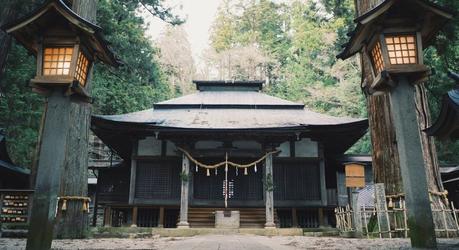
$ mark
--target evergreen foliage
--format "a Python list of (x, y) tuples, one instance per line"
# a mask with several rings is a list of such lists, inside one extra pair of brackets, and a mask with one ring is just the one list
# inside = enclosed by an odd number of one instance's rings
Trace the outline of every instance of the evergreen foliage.
[[(111, 42), (111, 46), (115, 52), (125, 64), (118, 69), (113, 69), (100, 63), (95, 65), (92, 83), (94, 101), (93, 108), (93, 114), (118, 114), (150, 108), (154, 102), (165, 100), (173, 95), (168, 85), (166, 76), (161, 70), (157, 61), (157, 50), (148, 39), (145, 34), (145, 25), (143, 20), (136, 11), (141, 7), (147, 8), (165, 21), (175, 24), (183, 22), (166, 9), (161, 6), (161, 1), (154, 0), (125, 1), (121, 0), (99, 0), (97, 17), (98, 23), (104, 30), (105, 38)], [(14, 44), (9, 53), (6, 70), (0, 83), (1, 94), (0, 105), (0, 126), (5, 127), (7, 132), (8, 144), (9, 151), (14, 161), (19, 165), (30, 166), (33, 160), (44, 103), (44, 97), (33, 93), (29, 87), (29, 80), (34, 77), (36, 64), (34, 57), (28, 54), (20, 45)], [(24, 12), (32, 7), (24, 5)]]

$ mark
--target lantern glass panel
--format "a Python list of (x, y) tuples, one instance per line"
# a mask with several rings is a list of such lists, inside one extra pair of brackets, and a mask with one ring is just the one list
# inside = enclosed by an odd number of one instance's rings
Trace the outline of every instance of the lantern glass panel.
[(416, 40), (414, 35), (403, 35), (389, 36), (385, 35), (385, 40), (387, 47), (388, 55), (390, 64), (394, 65), (405, 64), (416, 64), (417, 62)]
[(43, 75), (50, 75), (48, 76), (57, 75), (70, 75), (70, 66), (72, 58), (73, 51), (73, 47), (49, 47), (44, 49), (43, 64)]
[(373, 63), (374, 69), (376, 74), (378, 74), (382, 71), (384, 67), (384, 63), (382, 53), (381, 44), (378, 42), (377, 42), (371, 51), (371, 56)]
[(85, 86), (87, 78), (88, 71), (89, 65), (89, 61), (86, 57), (82, 52), (79, 52), (76, 69), (76, 73), (75, 75), (76, 79), (80, 82), (81, 85)]

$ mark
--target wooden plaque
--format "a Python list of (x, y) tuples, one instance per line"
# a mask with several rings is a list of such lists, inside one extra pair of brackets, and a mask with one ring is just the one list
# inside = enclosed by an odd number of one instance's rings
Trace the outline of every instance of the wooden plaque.
[(365, 166), (353, 163), (351, 164), (346, 164), (345, 167), (346, 183), (346, 187), (365, 187), (365, 174), (364, 167)]

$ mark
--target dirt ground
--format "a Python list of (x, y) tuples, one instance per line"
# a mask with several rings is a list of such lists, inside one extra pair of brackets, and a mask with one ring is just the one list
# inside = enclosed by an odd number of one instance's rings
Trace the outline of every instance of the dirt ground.
[[(200, 235), (202, 236), (176, 238), (170, 237), (166, 237), (162, 238), (158, 237), (138, 239), (120, 239), (116, 238), (100, 239), (68, 240), (55, 240), (52, 245), (53, 249), (155, 249), (178, 250), (206, 249), (225, 250), (243, 249), (258, 250), (269, 250), (320, 249), (409, 249), (409, 239), (350, 239), (334, 237), (313, 237), (291, 236), (277, 236), (271, 237), (247, 235)], [(8, 250), (25, 249), (26, 239), (12, 239), (0, 238), (0, 250)], [(457, 239), (439, 239), (439, 249), (459, 249), (459, 238)]]

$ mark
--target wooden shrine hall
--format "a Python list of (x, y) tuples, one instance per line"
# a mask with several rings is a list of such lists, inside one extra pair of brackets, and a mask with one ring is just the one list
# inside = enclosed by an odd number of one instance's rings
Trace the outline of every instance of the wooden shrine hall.
[(368, 124), (367, 119), (339, 118), (308, 111), (303, 105), (267, 95), (262, 92), (263, 81), (194, 81), (198, 90), (196, 93), (154, 104), (152, 109), (121, 115), (93, 115), (91, 129), (102, 141), (122, 158), (123, 162), (115, 167), (103, 169), (98, 174), (97, 203), (104, 208), (104, 225), (109, 226), (169, 227), (216, 227), (216, 211), (238, 211), (240, 227), (315, 227), (332, 225), (334, 217), (332, 212), (337, 203), (337, 171), (342, 168), (339, 160), (348, 149), (367, 132)]

